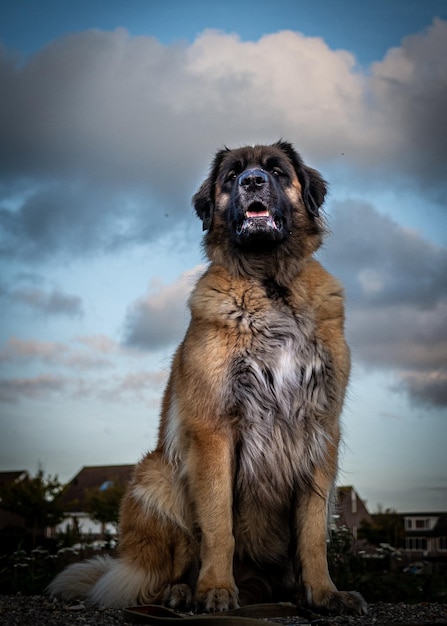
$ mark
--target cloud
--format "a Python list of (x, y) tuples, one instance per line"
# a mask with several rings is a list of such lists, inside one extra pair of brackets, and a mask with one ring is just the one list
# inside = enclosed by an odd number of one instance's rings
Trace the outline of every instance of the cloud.
[(109, 337), (105, 335), (99, 334), (100, 335), (82, 336), (78, 337), (77, 340), (78, 342), (95, 351), (104, 354), (109, 354), (114, 352), (119, 349), (119, 345), (113, 340)]
[(166, 383), (166, 372), (134, 371), (106, 378), (57, 375), (46, 372), (39, 375), (19, 378), (15, 377), (0, 379), (0, 403), (11, 404), (16, 404), (27, 399), (38, 399), (44, 401), (51, 401), (56, 395), (63, 395), (66, 402), (70, 398), (79, 401), (90, 399), (99, 399), (103, 402), (109, 403), (134, 401), (142, 402), (146, 405), (155, 394), (158, 399)]
[(25, 340), (15, 337), (10, 337), (3, 348), (0, 351), (0, 363), (8, 363), (6, 364), (18, 363), (23, 366), (33, 362), (37, 362), (58, 367), (63, 366), (70, 369), (90, 369), (94, 370), (105, 367), (114, 367), (112, 360), (106, 358), (96, 350), (90, 350), (88, 344), (84, 341), (87, 349), (79, 350), (71, 344), (64, 344), (60, 342), (47, 342), (36, 340)]
[[(33, 260), (46, 259), (52, 260), (61, 254), (69, 257), (98, 252), (114, 252), (126, 246), (153, 240), (162, 234), (167, 227), (175, 227), (167, 214), (153, 208), (153, 198), (150, 189), (144, 194), (135, 189), (115, 189), (112, 180), (105, 188), (100, 181), (78, 180), (75, 184), (68, 180), (60, 180), (34, 190), (22, 200), (14, 210), (0, 207), (0, 231), (3, 235), (0, 241), (0, 255), (7, 258), (20, 257)], [(182, 206), (189, 207), (189, 200), (185, 199)], [(183, 212), (193, 214), (192, 210)]]
[(62, 393), (66, 389), (67, 381), (65, 377), (57, 375), (42, 374), (31, 378), (12, 378), (0, 380), (0, 402), (9, 403), (16, 403), (19, 399), (24, 397), (29, 398), (45, 398), (55, 393)]
[[(402, 184), (417, 190), (422, 200), (429, 194), (445, 206), (447, 171), (447, 128), (443, 121), (447, 103), (447, 22), (436, 19), (426, 31), (410, 36), (364, 72), (346, 50), (332, 50), (322, 39), (284, 30), (250, 42), (216, 31), (204, 31), (194, 42), (165, 46), (152, 37), (132, 37), (122, 28), (110, 33), (93, 30), (72, 34), (50, 44), (23, 63), (0, 50), (0, 253), (4, 258), (52, 262), (62, 255), (70, 259), (114, 251), (180, 233), (195, 219), (188, 199), (198, 186), (216, 147), (289, 137), (310, 163), (340, 171), (363, 187), (387, 183), (391, 189)], [(447, 342), (445, 284), (447, 252), (377, 212), (373, 206), (352, 200), (334, 204), (333, 236), (326, 245), (331, 266), (346, 285), (349, 301), (348, 326), (356, 357), (369, 367), (389, 367), (414, 399), (439, 405), (445, 401), (439, 387)], [(178, 342), (188, 321), (185, 303), (193, 279), (186, 273), (174, 285), (152, 284), (149, 294), (130, 305), (124, 322), (123, 345), (153, 350)], [(80, 297), (36, 283), (4, 288), (2, 295), (43, 314), (74, 316), (84, 313)], [(35, 359), (81, 368), (112, 359), (111, 354), (86, 345), (66, 350), (34, 345), (34, 355), (17, 345), (7, 347), (10, 359)]]
[[(107, 402), (134, 400), (141, 402), (147, 402), (154, 393), (160, 395), (166, 381), (166, 372), (141, 370), (139, 364), (140, 351), (130, 349), (103, 335), (79, 336), (65, 343), (39, 340), (25, 340), (11, 336), (0, 350), (0, 364), (4, 371), (10, 371), (15, 366), (20, 368), (21, 377), (7, 377), (0, 379), (0, 402), (9, 403), (17, 403), (27, 398), (50, 399), (56, 395), (64, 395), (65, 399), (72, 397), (77, 400), (92, 398)], [(37, 367), (42, 371), (39, 375), (34, 374)]]
[(120, 401), (125, 401), (131, 398), (146, 402), (149, 393), (155, 392), (158, 400), (162, 393), (166, 383), (167, 377), (167, 373), (164, 371), (157, 372), (135, 371), (115, 379), (112, 389), (107, 392), (108, 400), (114, 399)]
[(0, 362), (8, 362), (16, 360), (20, 361), (39, 360), (46, 362), (60, 362), (62, 356), (64, 358), (67, 352), (67, 347), (61, 343), (57, 342), (27, 341), (14, 337), (10, 337), (0, 352)]
[(442, 388), (446, 380), (447, 346), (447, 296), (444, 279), (447, 274), (447, 248), (430, 243), (418, 234), (399, 225), (389, 217), (381, 214), (371, 205), (352, 200), (336, 204), (331, 225), (332, 234), (321, 256), (325, 264), (343, 281), (347, 294), (347, 330), (355, 359), (368, 366), (386, 368), (393, 371), (398, 381), (393, 390), (406, 390), (412, 399), (427, 406), (447, 406), (447, 397)]
[(0, 287), (0, 298), (13, 304), (17, 304), (28, 309), (33, 313), (36, 313), (48, 316), (82, 317), (84, 313), (82, 300), (79, 296), (67, 293), (58, 287), (46, 288), (43, 284), (44, 280), (39, 274), (18, 274), (3, 283)]
[(164, 46), (152, 37), (132, 37), (122, 28), (110, 33), (92, 30), (74, 34), (55, 41), (21, 64), (2, 50), (0, 64), (0, 134), (0, 186), (4, 200), (0, 205), (0, 227), (4, 232), (1, 250), (4, 256), (41, 259), (56, 254), (92, 254), (152, 240), (183, 225), (193, 217), (189, 201), (216, 147), (256, 141), (273, 141), (282, 136), (293, 140), (309, 161), (354, 169), (365, 185), (374, 183), (374, 177), (406, 176), (407, 184), (417, 185), (426, 192), (445, 197), (446, 129), (442, 119), (446, 108), (447, 22), (436, 20), (429, 29), (406, 39), (368, 72), (362, 72), (350, 52), (330, 49), (322, 39), (287, 31), (267, 35), (254, 42), (242, 42), (237, 36), (206, 30), (193, 42)]
[(412, 398), (416, 400), (418, 404), (424, 407), (443, 407), (447, 406), (447, 367), (442, 370), (426, 372), (405, 372), (400, 375), (401, 381), (400, 388), (408, 392)]
[(173, 283), (169, 285), (164, 285), (158, 281), (152, 281), (149, 295), (139, 299), (130, 306), (127, 312), (124, 327), (124, 345), (147, 350), (155, 350), (180, 341), (186, 329), (189, 319), (189, 315), (186, 306), (187, 299), (197, 278), (204, 270), (205, 266), (201, 265), (193, 269), (186, 271)]
[(331, 235), (325, 245), (325, 254), (341, 275), (351, 298), (355, 303), (375, 307), (387, 305), (400, 305), (411, 304), (420, 308), (427, 308), (436, 304), (445, 292), (445, 277), (447, 273), (447, 248), (431, 243), (418, 233), (403, 226), (387, 215), (381, 214), (372, 204), (352, 199), (341, 202), (334, 202), (330, 222)]
[(392, 152), (398, 159), (399, 167), (406, 170), (420, 182), (422, 188), (426, 190), (428, 181), (445, 190), (445, 184), (447, 172), (447, 130), (445, 122), (445, 111), (447, 107), (447, 68), (443, 61), (447, 54), (447, 22), (435, 18), (431, 27), (424, 32), (406, 37), (399, 48), (392, 48), (380, 63), (373, 63), (371, 85), (378, 107), (377, 117), (381, 117), (382, 137), (387, 133)]
[(40, 313), (47, 315), (80, 316), (83, 314), (82, 300), (77, 296), (67, 294), (58, 289), (54, 289), (49, 293), (37, 288), (23, 288), (12, 291), (10, 295), (16, 302), (20, 302)]

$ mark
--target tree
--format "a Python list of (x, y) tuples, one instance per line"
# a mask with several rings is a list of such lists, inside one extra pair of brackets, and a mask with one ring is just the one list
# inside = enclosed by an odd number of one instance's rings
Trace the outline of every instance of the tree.
[(125, 487), (118, 482), (110, 481), (103, 486), (104, 487), (89, 490), (86, 495), (86, 509), (94, 520), (102, 524), (102, 534), (104, 535), (106, 523), (111, 523), (117, 526), (119, 519), (119, 513), (121, 501), (125, 491)]
[(362, 522), (359, 531), (359, 538), (365, 539), (369, 544), (376, 545), (383, 543), (387, 543), (396, 548), (401, 547), (404, 542), (405, 533), (402, 518), (397, 512), (391, 509), (383, 510), (379, 504), (377, 513), (373, 515), (373, 522)]
[(24, 521), (26, 529), (31, 533), (33, 546), (35, 546), (38, 535), (44, 535), (46, 528), (54, 526), (63, 519), (63, 509), (59, 502), (59, 496), (62, 490), (62, 486), (56, 476), (44, 476), (43, 470), (39, 469), (35, 477), (27, 476), (19, 481), (0, 485), (0, 507), (21, 517)]

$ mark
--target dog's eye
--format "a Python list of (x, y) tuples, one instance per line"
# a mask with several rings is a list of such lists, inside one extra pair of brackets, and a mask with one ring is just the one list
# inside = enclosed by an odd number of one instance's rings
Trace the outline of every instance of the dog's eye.
[(233, 169), (229, 171), (225, 179), (225, 182), (229, 182), (233, 180), (237, 177), (237, 172)]
[(272, 175), (278, 177), (284, 175), (284, 172), (279, 167), (275, 166), (276, 167), (273, 167), (271, 171)]

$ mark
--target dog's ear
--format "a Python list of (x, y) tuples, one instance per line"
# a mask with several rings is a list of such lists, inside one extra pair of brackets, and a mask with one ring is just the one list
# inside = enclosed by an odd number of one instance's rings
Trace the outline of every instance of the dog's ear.
[(209, 230), (212, 223), (214, 211), (214, 202), (212, 196), (212, 191), (213, 185), (210, 180), (210, 178), (207, 178), (193, 197), (193, 205), (198, 216), (202, 221), (203, 230)]
[(216, 181), (221, 164), (225, 154), (229, 151), (227, 147), (217, 152), (212, 163), (208, 177), (202, 184), (199, 189), (193, 197), (192, 202), (195, 210), (199, 218), (202, 220), (203, 230), (210, 230), (213, 221), (215, 198), (215, 187)]
[(302, 180), (300, 180), (302, 187), (302, 194), (304, 203), (310, 214), (314, 217), (319, 217), (319, 209), (324, 202), (327, 191), (327, 184), (318, 171), (305, 165), (304, 167), (304, 175)]
[(279, 141), (276, 145), (285, 153), (293, 165), (302, 188), (302, 193), (303, 201), (309, 214), (316, 218), (319, 216), (319, 209), (323, 204), (327, 191), (327, 183), (318, 171), (305, 165), (302, 159), (289, 142)]

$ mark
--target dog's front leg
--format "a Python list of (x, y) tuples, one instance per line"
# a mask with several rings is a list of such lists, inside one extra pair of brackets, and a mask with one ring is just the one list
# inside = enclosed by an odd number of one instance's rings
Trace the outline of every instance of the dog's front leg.
[(232, 515), (233, 493), (233, 450), (231, 434), (227, 431), (218, 432), (214, 430), (202, 429), (191, 436), (188, 458), (188, 481), (201, 534), (201, 544), (200, 551), (201, 565), (196, 590), (196, 601), (198, 606), (208, 612), (215, 612), (238, 607), (238, 594), (233, 575), (233, 565), (234, 543)]
[(297, 546), (298, 550), (297, 563), (304, 589), (306, 603), (314, 608), (325, 612), (338, 614), (340, 613), (363, 614), (367, 612), (367, 605), (361, 595), (356, 592), (338, 591), (331, 579), (328, 568), (327, 557), (327, 519), (328, 503), (335, 474), (335, 466), (336, 450), (334, 445), (333, 455), (325, 468), (316, 468), (314, 475), (314, 482), (313, 489), (307, 489), (300, 497), (297, 510)]

